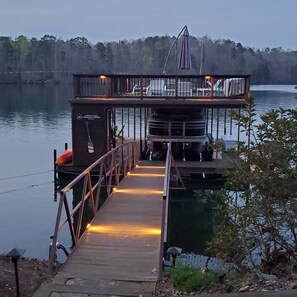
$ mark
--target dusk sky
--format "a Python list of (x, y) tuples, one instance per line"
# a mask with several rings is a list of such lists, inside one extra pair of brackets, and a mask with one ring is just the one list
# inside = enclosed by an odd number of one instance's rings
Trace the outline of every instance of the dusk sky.
[(159, 35), (177, 36), (183, 26), (187, 24), (190, 35), (197, 37), (208, 36), (213, 39), (230, 39), (243, 45), (261, 49), (268, 47), (283, 47), (284, 49), (297, 50), (297, 0), (148, 0), (84, 0), (0, 0), (1, 7), (0, 14), (0, 36), (10, 36), (14, 38), (21, 35), (40, 38), (46, 34), (53, 35), (59, 38), (66, 39), (74, 37), (86, 37), (91, 43), (111, 41), (129, 40)]

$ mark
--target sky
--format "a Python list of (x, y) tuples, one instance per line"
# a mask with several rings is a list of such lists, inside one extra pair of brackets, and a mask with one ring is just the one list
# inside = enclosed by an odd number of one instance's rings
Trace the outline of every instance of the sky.
[(9, 36), (13, 38), (23, 34), (29, 38), (35, 37), (40, 38), (46, 34), (52, 35), (65, 40), (75, 37), (85, 37), (92, 43), (124, 40), (128, 41), (151, 36), (177, 36), (186, 24), (190, 34), (198, 38), (206, 35), (213, 39), (229, 39), (245, 46), (259, 49), (281, 47), (286, 50), (297, 50), (297, 0), (105, 0), (0, 0), (0, 36)]

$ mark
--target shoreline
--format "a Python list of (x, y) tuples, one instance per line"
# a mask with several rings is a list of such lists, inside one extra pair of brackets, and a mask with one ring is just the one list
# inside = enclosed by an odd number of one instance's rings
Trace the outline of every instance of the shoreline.
[[(18, 261), (18, 271), (19, 281), (20, 295), (23, 297), (31, 297), (41, 284), (47, 280), (47, 275), (48, 261), (46, 260), (31, 259), (22, 257), (20, 257)], [(14, 264), (11, 259), (4, 256), (5, 255), (0, 255), (0, 296), (11, 297), (16, 297), (16, 290), (15, 275)]]

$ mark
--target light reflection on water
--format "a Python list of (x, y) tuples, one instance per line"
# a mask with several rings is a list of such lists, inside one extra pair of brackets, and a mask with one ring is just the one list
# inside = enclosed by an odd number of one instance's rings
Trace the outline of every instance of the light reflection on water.
[[(48, 251), (49, 237), (53, 231), (57, 205), (54, 201), (53, 168), (53, 149), (63, 150), (65, 141), (71, 145), (71, 120), (70, 107), (68, 100), (72, 98), (72, 86), (26, 86), (20, 87), (9, 85), (0, 85), (1, 98), (0, 103), (0, 157), (0, 254), (14, 247), (19, 247), (27, 250), (24, 256), (44, 259), (48, 257)], [(278, 90), (276, 86), (262, 88), (258, 86), (251, 89), (256, 101), (256, 109), (258, 113), (262, 113), (269, 109), (276, 108), (280, 105), (286, 108), (297, 108), (297, 91), (292, 90), (292, 86), (280, 87)], [(195, 219), (195, 213), (190, 212), (193, 208), (193, 202), (183, 204), (182, 212), (179, 210), (180, 204), (176, 202), (176, 213), (180, 215), (181, 221), (187, 217), (186, 213), (191, 213), (191, 218), (188, 224), (193, 232), (189, 232), (188, 244), (197, 245), (197, 238), (192, 243), (191, 234), (199, 234), (199, 230), (195, 226), (199, 225)], [(37, 173), (41, 174), (11, 179), (7, 178)], [(201, 210), (196, 216), (209, 215)], [(176, 238), (175, 234), (171, 234), (171, 238)], [(201, 243), (205, 239), (198, 237)]]

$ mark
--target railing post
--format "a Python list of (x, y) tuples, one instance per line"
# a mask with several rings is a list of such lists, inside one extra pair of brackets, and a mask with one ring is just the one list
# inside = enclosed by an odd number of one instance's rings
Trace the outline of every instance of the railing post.
[[(114, 150), (112, 153), (110, 165), (109, 171), (109, 175), (108, 190), (108, 196), (112, 191), (111, 187), (112, 183), (112, 176), (113, 172), (114, 156)], [(108, 172), (107, 173), (108, 175)]]
[(75, 246), (77, 241), (76, 241), (74, 229), (71, 219), (71, 216), (69, 207), (66, 195), (66, 193), (64, 193), (64, 203), (67, 219), (70, 232), (73, 246)]
[(164, 240), (165, 226), (165, 222), (166, 204), (166, 197), (163, 193), (162, 213), (161, 229), (160, 244), (159, 261), (158, 278), (158, 280), (160, 280), (162, 276), (163, 266), (164, 247), (165, 245)]
[(62, 191), (60, 194), (60, 200), (59, 202), (57, 214), (55, 226), (53, 238), (52, 245), (50, 252), (49, 259), (48, 273), (49, 275), (52, 271), (53, 263), (55, 258), (56, 252), (56, 248), (58, 233), (59, 227), (62, 211), (64, 197), (64, 193)]
[(143, 97), (143, 78), (141, 75), (140, 80), (140, 98), (142, 101)]
[(95, 208), (94, 198), (93, 191), (92, 183), (91, 178), (91, 174), (88, 174), (87, 176), (88, 182), (89, 196), (91, 200), (91, 201), (93, 216), (94, 217), (96, 213)]
[(245, 99), (247, 99), (249, 95), (250, 85), (250, 77), (245, 77), (245, 92), (244, 96), (245, 94)]
[(118, 149), (114, 152), (113, 156), (114, 155), (113, 163), (113, 167), (115, 182), (115, 186), (117, 187), (119, 183), (118, 165), (117, 162), (116, 154), (118, 150)]
[(95, 202), (95, 207), (97, 213), (100, 197), (101, 185), (102, 181), (103, 165), (103, 163), (101, 163), (100, 166), (99, 174), (98, 183), (96, 195)]
[(176, 75), (175, 80), (175, 99), (178, 99), (178, 78)]
[[(84, 208), (84, 200), (86, 193), (87, 185), (87, 175), (86, 177), (85, 175), (84, 181), (82, 193), (80, 204), (79, 216), (78, 219), (76, 231), (76, 241), (78, 241), (80, 237), (81, 225), (83, 216)], [(90, 173), (86, 174), (88, 175)]]
[(211, 83), (211, 88), (210, 97), (213, 97), (214, 91), (214, 79), (212, 75), (210, 79)]

